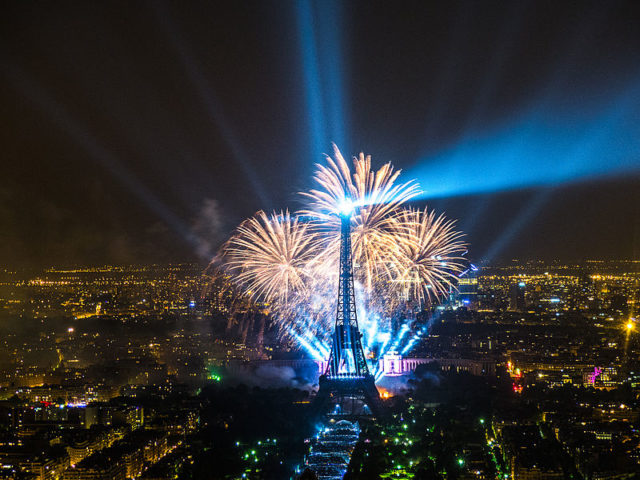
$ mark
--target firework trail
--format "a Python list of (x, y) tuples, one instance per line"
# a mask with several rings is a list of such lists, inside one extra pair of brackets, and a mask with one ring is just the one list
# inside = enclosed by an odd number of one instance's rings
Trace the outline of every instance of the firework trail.
[(389, 256), (393, 253), (395, 217), (399, 214), (401, 205), (421, 192), (418, 183), (413, 180), (403, 183), (395, 183), (401, 171), (395, 171), (391, 163), (387, 163), (375, 172), (371, 166), (371, 157), (363, 154), (353, 158), (353, 172), (337, 147), (334, 145), (334, 159), (327, 156), (327, 165), (318, 165), (314, 179), (320, 188), (300, 193), (308, 202), (308, 207), (299, 213), (316, 220), (320, 231), (324, 236), (325, 248), (323, 252), (325, 258), (318, 265), (333, 272), (337, 270), (340, 242), (340, 219), (336, 214), (340, 209), (343, 202), (348, 199), (357, 207), (352, 216), (352, 248), (353, 260), (356, 267), (356, 279), (365, 285), (368, 291), (372, 291), (377, 279), (390, 279), (389, 263), (394, 260)]
[(394, 237), (396, 248), (396, 261), (391, 264), (395, 284), (401, 289), (403, 298), (426, 305), (447, 294), (458, 273), (464, 270), (463, 258), (459, 255), (465, 252), (467, 246), (461, 239), (463, 234), (454, 229), (455, 221), (446, 219), (443, 214), (437, 217), (434, 211), (428, 212), (427, 207), (423, 210), (410, 208), (402, 210), (394, 224)]
[(301, 296), (306, 296), (310, 270), (309, 266), (319, 253), (316, 247), (317, 239), (311, 232), (311, 226), (291, 217), (288, 211), (268, 215), (260, 210), (255, 217), (246, 220), (240, 225), (224, 247), (226, 267), (234, 276), (235, 281), (242, 285), (251, 296), (276, 305), (285, 307)]
[[(340, 219), (337, 214), (346, 200), (356, 207), (352, 217), (352, 243), (359, 318), (368, 350), (375, 348), (376, 338), (386, 348), (391, 335), (390, 318), (400, 310), (415, 309), (445, 296), (462, 266), (460, 255), (465, 251), (461, 233), (454, 230), (454, 222), (426, 210), (416, 210), (404, 207), (405, 203), (420, 193), (419, 184), (414, 180), (399, 183), (400, 172), (388, 162), (376, 171), (371, 167), (371, 157), (363, 154), (353, 158), (351, 167), (334, 144), (334, 158), (327, 156), (325, 165), (318, 165), (314, 178), (317, 187), (301, 194), (307, 203), (304, 209), (292, 216), (289, 211), (269, 214), (261, 211), (241, 224), (222, 248), (223, 264), (232, 277), (253, 300), (269, 305), (282, 337), (313, 351), (314, 356), (324, 356), (327, 344), (322, 342), (331, 336), (335, 316), (340, 236)], [(406, 319), (401, 328), (409, 330)]]

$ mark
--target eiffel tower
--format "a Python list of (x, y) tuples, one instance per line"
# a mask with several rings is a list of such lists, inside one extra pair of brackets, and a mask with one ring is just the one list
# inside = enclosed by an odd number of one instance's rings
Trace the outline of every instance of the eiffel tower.
[[(348, 200), (339, 214), (341, 221), (340, 266), (337, 311), (332, 347), (327, 368), (319, 380), (319, 390), (315, 402), (318, 409), (326, 412), (333, 403), (341, 413), (356, 416), (373, 414), (375, 416), (382, 414), (382, 404), (373, 376), (369, 370), (361, 341), (362, 336), (358, 327), (354, 289), (351, 243), (351, 218), (353, 211), (353, 206)], [(344, 411), (348, 403), (352, 407), (348, 413)], [(355, 409), (356, 403), (360, 407)]]

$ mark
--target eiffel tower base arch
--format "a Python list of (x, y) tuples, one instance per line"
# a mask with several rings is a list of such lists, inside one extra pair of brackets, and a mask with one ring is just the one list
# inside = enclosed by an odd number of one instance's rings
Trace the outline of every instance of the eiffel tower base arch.
[(374, 377), (370, 374), (360, 377), (331, 377), (327, 375), (322, 375), (319, 380), (319, 389), (314, 402), (314, 411), (318, 414), (326, 414), (334, 416), (354, 418), (367, 417), (374, 417), (379, 418), (383, 413), (383, 408), (379, 393), (375, 385)]

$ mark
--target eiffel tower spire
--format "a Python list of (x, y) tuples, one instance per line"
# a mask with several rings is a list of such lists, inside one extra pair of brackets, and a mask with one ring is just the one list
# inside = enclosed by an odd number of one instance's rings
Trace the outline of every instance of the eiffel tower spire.
[(340, 268), (337, 311), (334, 336), (330, 359), (325, 374), (331, 377), (351, 376), (362, 377), (369, 375), (369, 369), (365, 358), (358, 326), (353, 277), (353, 266), (351, 246), (351, 219), (352, 211), (344, 211), (340, 213), (341, 223)]
[[(351, 242), (351, 219), (354, 207), (348, 199), (339, 213), (341, 220), (340, 267), (336, 321), (330, 357), (326, 371), (320, 378), (316, 404), (317, 408), (326, 411), (329, 403), (334, 402), (341, 413), (356, 416), (375, 414), (382, 414), (382, 406), (379, 394), (375, 385), (374, 377), (370, 374), (361, 341), (362, 336), (358, 327), (354, 287)], [(359, 402), (362, 408), (354, 407)], [(345, 411), (350, 404), (349, 414)]]

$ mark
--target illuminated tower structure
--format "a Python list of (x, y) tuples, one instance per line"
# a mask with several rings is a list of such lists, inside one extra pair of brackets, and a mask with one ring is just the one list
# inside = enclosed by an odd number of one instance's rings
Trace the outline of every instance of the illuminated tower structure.
[(361, 341), (362, 335), (359, 330), (356, 312), (351, 244), (351, 217), (354, 206), (349, 202), (339, 213), (341, 221), (340, 267), (336, 322), (328, 365), (324, 374), (320, 377), (318, 394), (316, 400), (317, 406), (326, 412), (332, 403), (335, 408), (334, 413), (349, 415), (380, 415), (382, 406), (379, 393), (375, 385), (374, 377), (369, 370)]
[(510, 287), (510, 301), (509, 310), (517, 312), (524, 312), (526, 308), (525, 294), (526, 286), (525, 282), (522, 281), (516, 284), (512, 284)]

